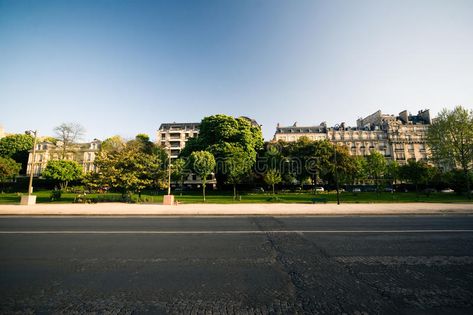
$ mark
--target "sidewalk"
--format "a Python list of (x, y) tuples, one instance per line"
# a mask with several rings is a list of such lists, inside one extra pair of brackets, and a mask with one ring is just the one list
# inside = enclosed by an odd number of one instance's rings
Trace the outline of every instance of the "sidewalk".
[(390, 215), (411, 214), (415, 215), (428, 214), (473, 214), (473, 203), (468, 204), (414, 203), (374, 204), (343, 204), (339, 205), (333, 204), (182, 204), (174, 206), (133, 204), (113, 203), (101, 203), (97, 204), (39, 204), (31, 206), (11, 205), (0, 205), (0, 216), (5, 215), (82, 215), (91, 216), (95, 215), (102, 216), (181, 216), (204, 215), (212, 216), (223, 215), (279, 215), (283, 216), (294, 215)]

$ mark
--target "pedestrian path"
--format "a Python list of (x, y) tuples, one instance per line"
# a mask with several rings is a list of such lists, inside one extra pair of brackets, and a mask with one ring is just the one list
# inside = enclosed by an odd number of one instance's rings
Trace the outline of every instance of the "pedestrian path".
[(182, 204), (173, 206), (142, 204), (100, 203), (98, 204), (37, 204), (32, 206), (10, 205), (0, 205), (0, 215), (93, 215), (116, 216), (146, 216), (153, 215), (158, 216), (219, 215), (279, 215), (283, 216), (298, 215), (365, 215), (436, 214), (473, 214), (473, 203), (452, 204), (438, 203), (406, 203), (384, 204), (297, 204)]

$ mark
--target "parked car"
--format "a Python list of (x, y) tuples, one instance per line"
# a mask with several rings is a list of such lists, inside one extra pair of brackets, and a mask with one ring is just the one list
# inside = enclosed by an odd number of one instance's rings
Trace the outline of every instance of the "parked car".
[(361, 192), (361, 189), (359, 188), (353, 188), (352, 192), (357, 193), (357, 192)]
[(386, 192), (395, 192), (395, 189), (391, 187), (387, 187), (383, 190)]
[(324, 187), (316, 187), (315, 190), (317, 192), (324, 192)]
[(444, 193), (452, 193), (455, 191), (449, 188), (445, 188), (447, 189), (443, 189), (439, 192)]

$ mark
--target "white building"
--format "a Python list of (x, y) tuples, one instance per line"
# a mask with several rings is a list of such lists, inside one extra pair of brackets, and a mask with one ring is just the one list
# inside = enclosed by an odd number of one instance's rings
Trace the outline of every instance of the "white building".
[(394, 160), (401, 164), (407, 163), (409, 159), (422, 160), (428, 160), (429, 153), (426, 142), (426, 132), (431, 124), (430, 111), (426, 110), (419, 111), (417, 115), (411, 115), (406, 111), (402, 111), (398, 116), (383, 114), (378, 109), (378, 111), (364, 118), (357, 119), (357, 127), (347, 127), (344, 123), (331, 127), (327, 127), (325, 122), (315, 126), (302, 127), (295, 124), (289, 127), (280, 127), (278, 123), (273, 141), (281, 141), (293, 142), (304, 136), (312, 140), (321, 140), (328, 139), (331, 143), (347, 147), (351, 155), (369, 155), (373, 149), (383, 154), (387, 159)]
[(172, 159), (176, 159), (179, 155), (182, 149), (184, 148), (187, 141), (190, 138), (196, 137), (199, 133), (199, 129), (200, 123), (162, 123), (157, 132), (157, 144), (163, 147), (170, 149)]

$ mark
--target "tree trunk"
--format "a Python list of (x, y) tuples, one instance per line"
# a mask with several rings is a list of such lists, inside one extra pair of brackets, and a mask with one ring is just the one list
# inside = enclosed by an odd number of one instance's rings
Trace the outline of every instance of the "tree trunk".
[(313, 194), (316, 195), (317, 193), (316, 186), (317, 188), (317, 173), (314, 174), (316, 175), (312, 178), (313, 186)]
[(464, 167), (463, 169), (466, 182), (467, 196), (468, 199), (471, 199), (471, 193), (470, 182), (468, 174), (468, 169)]
[(273, 197), (275, 194), (275, 186), (276, 185), (272, 184), (272, 191)]
[(233, 199), (236, 200), (236, 184), (233, 184)]
[(203, 199), (204, 203), (206, 201), (206, 197), (205, 192), (206, 184), (205, 180), (202, 181), (203, 195)]

